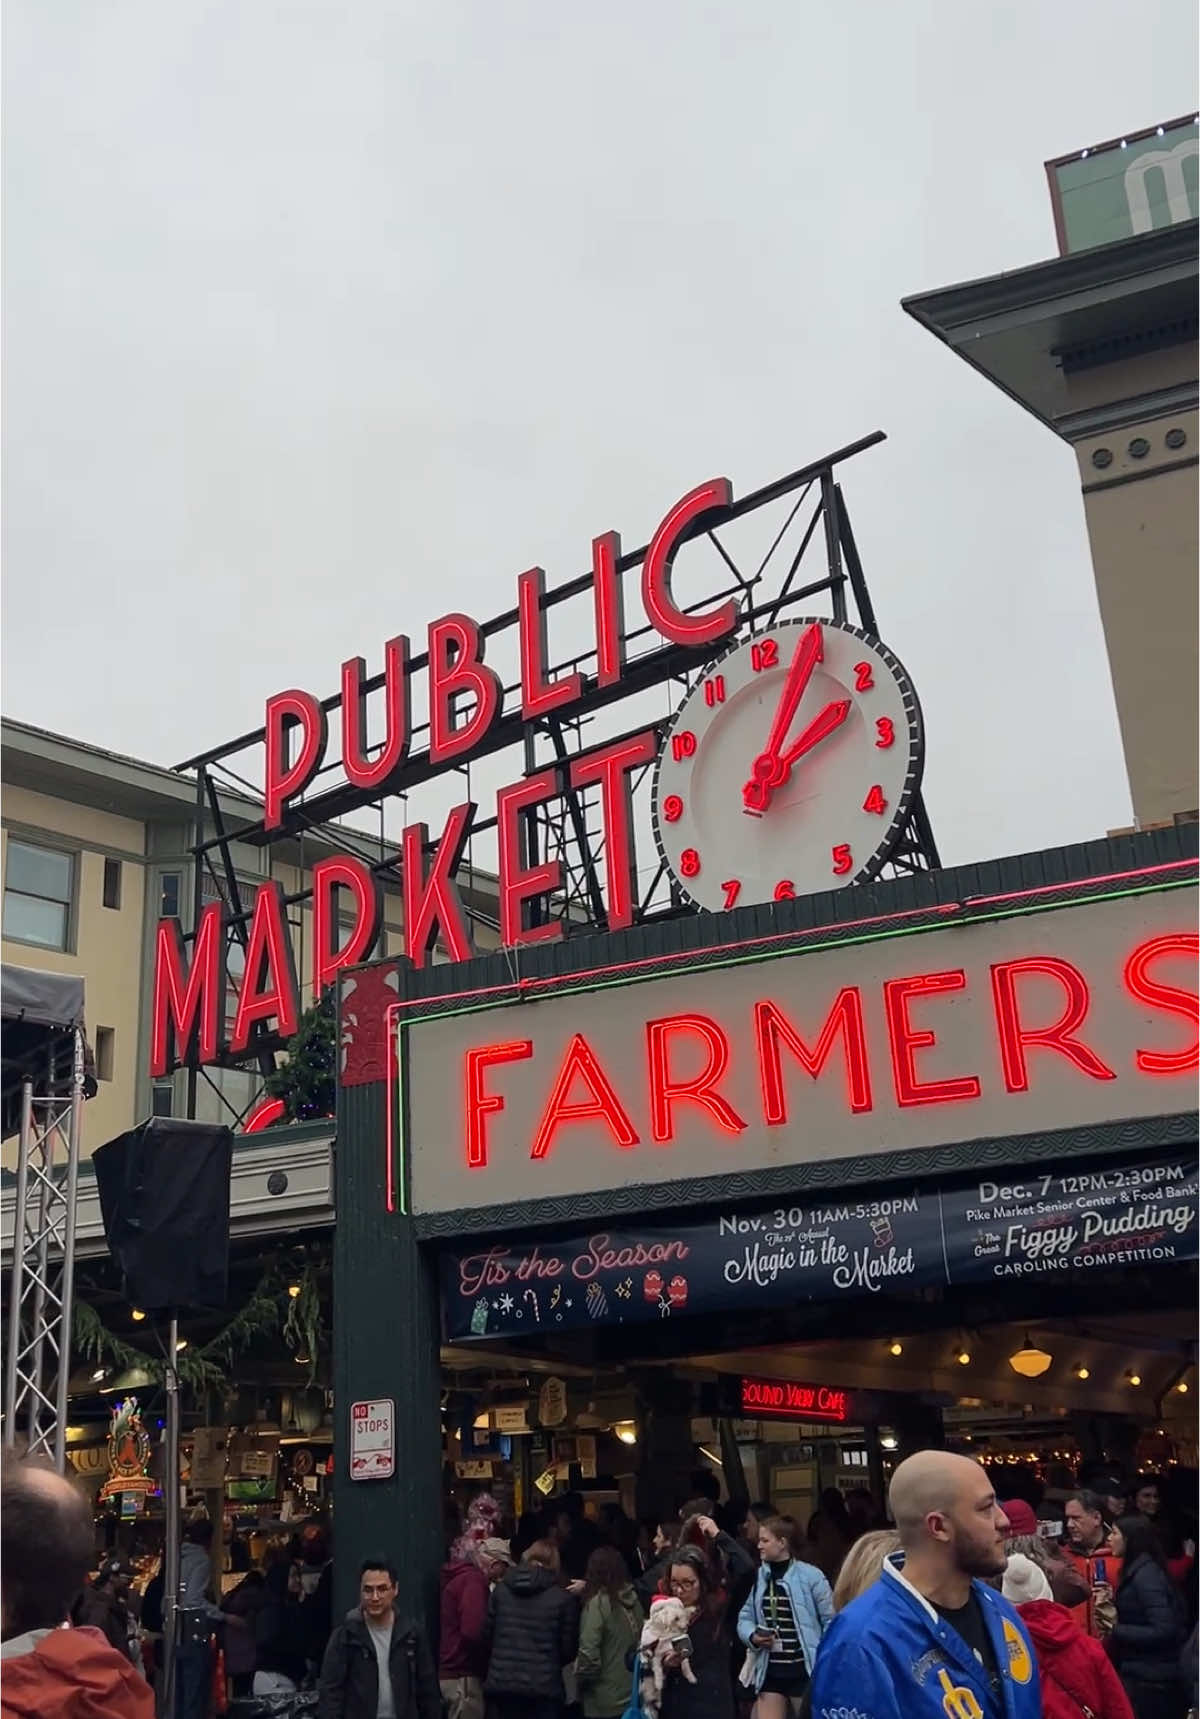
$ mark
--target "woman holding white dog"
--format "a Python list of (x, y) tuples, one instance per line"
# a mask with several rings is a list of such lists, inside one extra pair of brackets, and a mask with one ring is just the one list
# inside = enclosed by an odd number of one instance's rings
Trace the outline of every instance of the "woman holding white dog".
[[(729, 1596), (741, 1578), (748, 1579), (753, 1566), (748, 1551), (719, 1530), (714, 1519), (700, 1514), (685, 1522), (679, 1548), (672, 1554), (663, 1585), (667, 1593), (684, 1606), (688, 1641), (683, 1651), (667, 1651), (662, 1662), (666, 1675), (658, 1719), (736, 1719), (731, 1662), (735, 1639), (735, 1610)], [(690, 1677), (683, 1671), (685, 1656)]]
[(832, 1591), (822, 1571), (797, 1557), (798, 1529), (792, 1517), (776, 1516), (761, 1525), (759, 1535), (760, 1564), (754, 1587), (739, 1613), (738, 1634), (749, 1651), (741, 1679), (758, 1693), (754, 1719), (790, 1719), (809, 1684), (820, 1641), (833, 1618)]

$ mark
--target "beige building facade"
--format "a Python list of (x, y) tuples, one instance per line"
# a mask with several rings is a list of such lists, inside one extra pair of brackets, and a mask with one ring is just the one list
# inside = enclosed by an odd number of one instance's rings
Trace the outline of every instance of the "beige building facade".
[[(21, 967), (83, 975), (88, 1036), (96, 1061), (97, 1093), (83, 1108), (83, 1155), (150, 1115), (186, 1115), (187, 1075), (181, 1071), (156, 1082), (147, 1074), (155, 931), (160, 916), (176, 915), (187, 929), (193, 900), (194, 778), (6, 719), (0, 753), (0, 865), (3, 881), (2, 961)], [(231, 855), (245, 901), (263, 880), (275, 879), (289, 896), (307, 889), (313, 863), (351, 847), (365, 853), (372, 841), (360, 832), (330, 830), (266, 847), (232, 842)], [(195, 1113), (199, 1119), (237, 1124), (261, 1094), (262, 1074), (252, 1067), (203, 1070), (198, 1078)], [(305, 902), (288, 910), (303, 1007), (312, 1001), (310, 910)], [(487, 876), (475, 872), (476, 890), (464, 892), (480, 948), (494, 945), (494, 894)], [(377, 955), (402, 953), (405, 933), (398, 878), (384, 880), (384, 925)], [(251, 797), (223, 794), (221, 807), (230, 828), (262, 819), (261, 805)], [(241, 947), (230, 943), (228, 1017), (232, 1021), (242, 960)], [(5, 1168), (15, 1161), (15, 1141), (3, 1151)], [(218, 886), (206, 876), (204, 894), (214, 899)]]
[(908, 298), (904, 310), (1073, 448), (1135, 817), (1140, 828), (1195, 816), (1199, 800), (1196, 708), (1198, 669), (1198, 420), (1196, 124), (1190, 118), (1111, 142), (1047, 164), (1062, 255), (1050, 261)]

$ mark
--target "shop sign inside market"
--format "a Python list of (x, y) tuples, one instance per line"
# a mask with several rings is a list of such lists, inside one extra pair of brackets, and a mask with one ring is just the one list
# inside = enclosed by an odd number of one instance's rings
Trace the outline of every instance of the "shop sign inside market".
[(747, 1417), (776, 1420), (845, 1423), (850, 1419), (848, 1391), (842, 1388), (761, 1377), (741, 1377), (739, 1381), (739, 1412)]
[[(619, 967), (520, 989), (519, 1000), (446, 1001), (434, 1016), (401, 1023), (399, 1064), (404, 1128), (398, 1172), (410, 1178), (411, 1211), (434, 1212), (596, 1192), (617, 1187), (930, 1147), (973, 1139), (1029, 1135), (1192, 1109), (1194, 1105), (1197, 1037), (1195, 898), (1193, 888), (1166, 888), (1029, 911), (1029, 903), (1001, 897), (972, 917), (905, 937), (900, 927), (870, 922), (833, 942), (774, 955), (761, 944), (698, 949), (681, 971), (650, 962), (647, 976)], [(642, 1263), (660, 1271), (669, 1296), (674, 1261), (668, 1253)]]

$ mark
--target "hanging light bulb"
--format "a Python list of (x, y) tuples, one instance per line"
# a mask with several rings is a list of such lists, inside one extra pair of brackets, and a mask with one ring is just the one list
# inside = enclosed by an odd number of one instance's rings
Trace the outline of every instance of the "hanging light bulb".
[(971, 1363), (971, 1354), (964, 1344), (958, 1351), (955, 1358), (958, 1364), (965, 1367)]
[(1023, 1347), (1009, 1357), (1009, 1365), (1017, 1373), (1025, 1377), (1036, 1378), (1045, 1373), (1051, 1365), (1053, 1360), (1052, 1354), (1035, 1346), (1026, 1332)]
[(1084, 1365), (1078, 1365), (1075, 1370), (1075, 1376), (1082, 1381), (1086, 1381), (1090, 1376), (1090, 1371), (1088, 1367)]
[(894, 1357), (899, 1357), (903, 1352), (903, 1344), (897, 1339), (890, 1341), (888, 1348), (888, 1353)]
[(1126, 1378), (1129, 1385), (1134, 1388), (1139, 1387), (1142, 1382), (1141, 1375), (1135, 1370), (1131, 1370), (1126, 1374)]
[(1186, 1380), (1179, 1380), (1175, 1387), (1176, 1392), (1180, 1394), (1187, 1394), (1189, 1388)]
[(131, 1308), (131, 1316), (134, 1322), (141, 1322), (145, 1320), (146, 1316), (145, 1312), (138, 1308)]

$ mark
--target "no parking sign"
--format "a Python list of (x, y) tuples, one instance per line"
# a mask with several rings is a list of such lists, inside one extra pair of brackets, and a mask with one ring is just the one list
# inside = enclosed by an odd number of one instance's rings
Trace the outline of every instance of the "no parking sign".
[(352, 1480), (366, 1480), (390, 1478), (395, 1471), (395, 1426), (394, 1399), (387, 1398), (353, 1402), (350, 1411), (350, 1476)]

